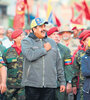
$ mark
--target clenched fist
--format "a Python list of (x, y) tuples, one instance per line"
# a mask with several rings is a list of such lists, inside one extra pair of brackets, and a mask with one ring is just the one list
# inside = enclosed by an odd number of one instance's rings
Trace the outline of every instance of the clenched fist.
[(72, 92), (72, 84), (71, 83), (67, 83), (66, 90), (67, 94), (68, 93)]
[(48, 42), (44, 44), (44, 47), (46, 50), (47, 51), (51, 50), (51, 46), (49, 42)]
[(66, 86), (62, 85), (60, 87), (60, 92), (64, 92), (65, 91), (65, 87)]

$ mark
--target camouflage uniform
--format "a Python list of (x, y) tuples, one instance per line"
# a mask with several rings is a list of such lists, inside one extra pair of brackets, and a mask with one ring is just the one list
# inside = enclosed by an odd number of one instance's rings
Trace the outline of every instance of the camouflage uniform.
[[(4, 63), (3, 58), (2, 60), (2, 55), (5, 49), (6, 49), (1, 43), (0, 45), (0, 67), (3, 67)], [(5, 93), (1, 94), (0, 95), (0, 100), (5, 100)], [(1, 72), (0, 74), (0, 84), (1, 82)]]
[[(3, 53), (6, 48), (2, 45), (0, 43), (0, 67), (2, 67), (4, 63), (2, 56)], [(1, 76), (0, 78), (0, 84), (1, 82)]]
[(83, 100), (83, 87), (84, 77), (82, 76), (81, 67), (81, 57), (85, 55), (85, 51), (81, 50), (79, 50), (75, 56), (74, 65), (77, 69), (79, 73), (79, 84), (80, 96), (80, 100)]
[[(77, 39), (71, 39), (70, 42), (67, 47), (71, 50), (71, 54), (72, 56), (74, 52), (77, 48), (79, 44), (80, 46), (79, 40)], [(61, 43), (66, 46), (65, 42), (62, 40), (61, 39)]]
[[(4, 65), (4, 62), (2, 57), (2, 51), (0, 50), (0, 67), (2, 67)], [(0, 83), (1, 83), (1, 76), (0, 76)], [(1, 49), (1, 48), (0, 48)]]
[[(63, 63), (65, 76), (66, 82), (71, 81), (72, 81), (72, 79), (74, 76), (74, 71), (72, 65), (69, 63), (66, 62), (69, 61), (71, 62), (71, 58), (70, 51), (67, 47), (59, 43), (58, 45), (57, 43), (58, 48), (59, 48), (62, 59)], [(68, 96), (66, 92), (60, 93), (60, 84), (58, 81), (58, 88), (56, 90), (56, 100), (68, 100)]]
[[(0, 92), (0, 100), (6, 100), (6, 98), (5, 93), (1, 94)], [(2, 65), (5, 65), (2, 57), (0, 55), (0, 68), (4, 66)], [(2, 80), (1, 77), (1, 73), (0, 75), (0, 84)]]
[(7, 100), (25, 100), (25, 92), (24, 94), (25, 91), (23, 87), (21, 87), (22, 72), (23, 57), (22, 53), (19, 54), (21, 55), (18, 55), (15, 49), (16, 48), (11, 47), (7, 49), (6, 49), (4, 53), (3, 54), (3, 59), (7, 67), (7, 89), (8, 87), (7, 91), (6, 95), (7, 93)]
[[(72, 56), (80, 44), (78, 39), (74, 39), (72, 38), (67, 46), (70, 50), (71, 52), (71, 54)], [(76, 77), (73, 79), (72, 86), (72, 87), (76, 87), (77, 78)], [(76, 74), (75, 76), (77, 76), (78, 71), (77, 70), (75, 67), (74, 70)], [(65, 45), (66, 45), (64, 41), (65, 40), (61, 40), (61, 43)], [(74, 97), (73, 93), (72, 94)]]

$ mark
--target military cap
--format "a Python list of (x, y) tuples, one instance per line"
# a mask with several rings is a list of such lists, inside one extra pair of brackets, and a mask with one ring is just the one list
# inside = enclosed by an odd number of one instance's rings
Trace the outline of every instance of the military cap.
[(47, 35), (50, 36), (52, 33), (57, 32), (58, 32), (58, 28), (57, 27), (53, 27), (51, 28), (47, 31)]
[(73, 31), (71, 29), (70, 25), (67, 24), (67, 25), (62, 26), (60, 30), (59, 34), (66, 33), (64, 32), (71, 33), (72, 35)]
[(23, 30), (22, 29), (18, 29), (14, 31), (13, 32), (11, 36), (12, 39), (15, 39), (16, 38), (23, 33)]
[(76, 26), (71, 29), (74, 30), (78, 28)]
[(85, 30), (80, 34), (79, 39), (81, 39), (82, 41), (85, 40), (89, 35), (90, 37), (90, 30)]

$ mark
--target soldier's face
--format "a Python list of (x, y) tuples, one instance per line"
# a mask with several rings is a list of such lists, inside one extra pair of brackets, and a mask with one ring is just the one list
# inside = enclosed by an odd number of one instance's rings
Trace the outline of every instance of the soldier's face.
[(79, 33), (77, 29), (76, 29), (74, 30), (73, 31), (75, 36)]
[(3, 35), (4, 35), (4, 33), (5, 31), (3, 27), (0, 27), (0, 34)]
[(7, 34), (6, 34), (9, 39), (11, 39), (11, 36), (13, 31), (9, 31), (11, 30), (7, 31)]
[(69, 32), (66, 32), (62, 33), (62, 39), (65, 40), (69, 40), (71, 37), (71, 33)]
[(41, 39), (45, 37), (46, 32), (45, 28), (45, 24), (38, 26), (35, 28), (33, 28), (34, 32), (34, 34), (37, 38)]
[(60, 39), (58, 35), (58, 32), (55, 32), (49, 36), (51, 38), (57, 43), (61, 42), (60, 41)]
[(13, 40), (19, 43), (21, 43), (21, 41), (25, 36), (25, 34), (23, 33), (20, 35), (15, 39)]

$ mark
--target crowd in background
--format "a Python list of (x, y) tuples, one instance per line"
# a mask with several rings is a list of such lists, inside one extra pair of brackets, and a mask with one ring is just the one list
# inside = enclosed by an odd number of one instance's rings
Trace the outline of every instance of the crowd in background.
[[(46, 25), (46, 28), (44, 29), (45, 26), (42, 26), (46, 24), (47, 23), (43, 23), (43, 25), (40, 25), (41, 30), (42, 34), (45, 32), (46, 33), (45, 37), (48, 37), (54, 40), (56, 43), (57, 49), (58, 47), (59, 54), (62, 60), (62, 63), (64, 74), (65, 81), (63, 78), (61, 78), (61, 83), (65, 82), (63, 83), (65, 84), (61, 84), (62, 88), (61, 89), (63, 90), (60, 90), (60, 84), (58, 80), (57, 81), (57, 88), (55, 89), (55, 100), (86, 100), (90, 100), (90, 56), (90, 29), (88, 26), (87, 29), (82, 28), (74, 27), (71, 29), (69, 25), (65, 25), (60, 27), (60, 28), (53, 26)], [(25, 89), (21, 86), (21, 82), (23, 71), (23, 61), (28, 67), (29, 65), (30, 64), (34, 66), (32, 67), (36, 67), (32, 64), (38, 59), (36, 59), (32, 56), (33, 55), (36, 56), (36, 58), (40, 59), (41, 55), (43, 56), (47, 55), (45, 51), (39, 51), (37, 50), (37, 46), (32, 48), (32, 50), (30, 53), (32, 53), (31, 57), (30, 55), (29, 57), (29, 51), (28, 51), (30, 47), (26, 47), (26, 43), (27, 44), (29, 40), (25, 40), (22, 38), (28, 38), (28, 37), (32, 38), (36, 38), (37, 36), (39, 39), (43, 39), (37, 35), (39, 34), (34, 34), (35, 36), (31, 35), (37, 31), (41, 31), (37, 29), (38, 24), (29, 30), (23, 30), (21, 29), (15, 30), (12, 28), (8, 28), (6, 31), (3, 26), (0, 26), (0, 88), (1, 92), (0, 96), (0, 100), (25, 100), (25, 96), (25, 94), (28, 90), (31, 93), (27, 84), (28, 84), (28, 81), (24, 79), (22, 84), (26, 84), (27, 88), (26, 86)], [(45, 41), (46, 45), (45, 43), (44, 47), (47, 52), (51, 50), (51, 46), (53, 46), (53, 42), (52, 40), (52, 43), (49, 39), (47, 44), (45, 39)], [(56, 51), (55, 51), (54, 47), (53, 47), (53, 51), (49, 54), (53, 56), (56, 61), (56, 54), (55, 56)], [(27, 76), (23, 76), (24, 78), (29, 75), (28, 70), (26, 74), (25, 72), (23, 73)], [(36, 69), (33, 75), (38, 72), (38, 68), (36, 68)], [(35, 42), (32, 39), (30, 45)], [(7, 85), (6, 84), (5, 77), (7, 76)], [(54, 100), (54, 99), (44, 99), (47, 100)], [(34, 99), (28, 99), (29, 97), (26, 100), (33, 100)], [(39, 41), (37, 38), (35, 41)], [(39, 44), (37, 44), (39, 48), (40, 48)], [(7, 75), (5, 74), (6, 73), (5, 70), (7, 71)], [(30, 85), (33, 87), (34, 87), (31, 83)], [(63, 85), (65, 85), (65, 91)], [(23, 40), (22, 44), (21, 46), (21, 42)], [(32, 81), (35, 77), (31, 76), (33, 77)], [(33, 52), (33, 51), (35, 51), (34, 55)], [(31, 89), (32, 88), (29, 88), (33, 91), (35, 91)], [(39, 100), (40, 99), (36, 99), (34, 100)], [(29, 63), (29, 59), (30, 61), (31, 63)], [(8, 99), (4, 98), (7, 97)], [(40, 33), (38, 32), (36, 32), (36, 33)], [(43, 54), (42, 52), (43, 52), (45, 53)], [(25, 68), (28, 69), (28, 68), (29, 67)], [(53, 88), (55, 88), (54, 85)], [(47, 93), (49, 91), (48, 89)], [(34, 50), (36, 49), (37, 51)], [(51, 63), (53, 62), (48, 62)], [(61, 76), (62, 77), (63, 77), (63, 75)], [(41, 76), (36, 76), (39, 77)], [(42, 90), (45, 91), (47, 90)], [(23, 53), (22, 51), (23, 49)], [(26, 49), (26, 53), (25, 51)], [(24, 61), (23, 59), (24, 57)]]

